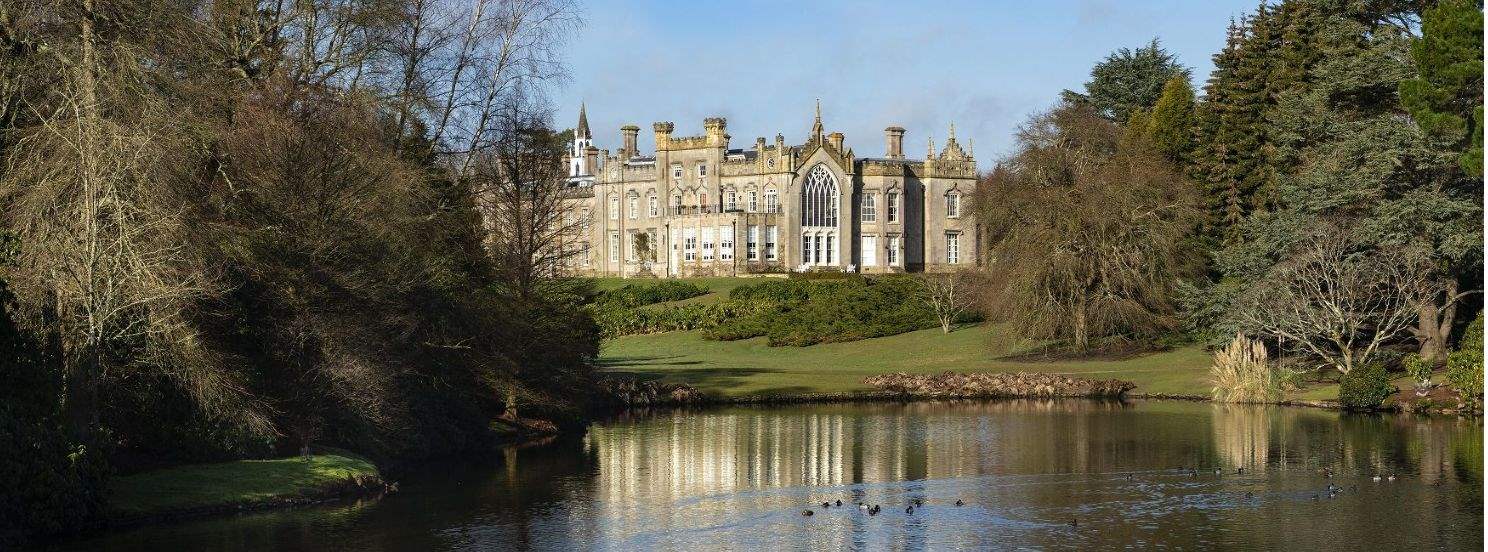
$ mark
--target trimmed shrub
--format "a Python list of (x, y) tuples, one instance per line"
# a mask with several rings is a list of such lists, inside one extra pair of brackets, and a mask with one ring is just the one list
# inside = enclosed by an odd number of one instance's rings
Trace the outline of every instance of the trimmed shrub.
[(1383, 401), (1395, 391), (1391, 384), (1383, 363), (1373, 362), (1352, 370), (1343, 376), (1340, 383), (1339, 402), (1346, 408), (1353, 410), (1370, 410), (1378, 408)]
[(601, 293), (595, 300), (602, 308), (631, 308), (665, 302), (682, 300), (707, 294), (707, 289), (691, 283), (674, 280), (668, 280), (650, 284), (630, 284)]
[(1467, 329), (1460, 342), (1458, 350), (1448, 354), (1446, 379), (1458, 392), (1464, 406), (1473, 409), (1481, 408), (1483, 396), (1484, 370), (1483, 341), (1483, 314), (1479, 313)]

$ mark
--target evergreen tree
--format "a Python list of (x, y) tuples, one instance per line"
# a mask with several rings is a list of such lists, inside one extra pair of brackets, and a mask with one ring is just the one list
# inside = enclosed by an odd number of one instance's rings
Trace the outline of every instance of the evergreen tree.
[(1178, 74), (1169, 79), (1146, 121), (1146, 133), (1153, 146), (1170, 160), (1182, 166), (1186, 166), (1194, 147), (1194, 132), (1195, 120), (1194, 91), (1186, 75)]
[(1159, 98), (1166, 82), (1176, 75), (1189, 76), (1190, 71), (1178, 63), (1177, 58), (1161, 47), (1157, 38), (1137, 49), (1122, 48), (1110, 54), (1102, 61), (1096, 64), (1091, 72), (1091, 80), (1085, 84), (1085, 94), (1066, 90), (1062, 94), (1068, 103), (1088, 105), (1105, 118), (1112, 121), (1123, 122), (1129, 119), (1133, 111), (1150, 108)]
[(1429, 137), (1442, 141), (1461, 151), (1458, 163), (1466, 173), (1482, 177), (1483, 139), (1483, 13), (1479, 3), (1462, 0), (1448, 0), (1424, 12), (1422, 19), (1422, 38), (1413, 41), (1410, 51), (1419, 71), (1419, 77), (1402, 81), (1399, 88), (1402, 104)]

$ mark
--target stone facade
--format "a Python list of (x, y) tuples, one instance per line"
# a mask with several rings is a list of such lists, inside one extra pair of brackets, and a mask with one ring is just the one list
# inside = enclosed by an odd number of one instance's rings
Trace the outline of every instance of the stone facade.
[(569, 270), (576, 275), (686, 277), (816, 270), (837, 270), (870, 273), (941, 271), (977, 264), (977, 230), (970, 216), (970, 199), (977, 182), (975, 158), (955, 141), (954, 125), (944, 146), (937, 154), (931, 140), (925, 160), (909, 160), (903, 153), (904, 128), (890, 127), (885, 130), (887, 153), (881, 158), (857, 158), (845, 145), (842, 133), (824, 133), (819, 107), (806, 143), (788, 146), (780, 133), (771, 144), (759, 137), (750, 148), (731, 149), (724, 118), (706, 118), (703, 135), (678, 137), (671, 122), (654, 123), (655, 154), (644, 157), (636, 148), (637, 125), (621, 127), (622, 145), (614, 155), (594, 148), (583, 106), (567, 161), (574, 214), (581, 222), (570, 246), (582, 251), (569, 259)]

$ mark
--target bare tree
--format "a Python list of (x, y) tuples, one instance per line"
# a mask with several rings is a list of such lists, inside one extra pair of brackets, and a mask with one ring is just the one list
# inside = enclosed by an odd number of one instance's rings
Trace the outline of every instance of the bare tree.
[(945, 273), (933, 273), (925, 274), (917, 278), (921, 288), (921, 299), (935, 313), (944, 333), (949, 333), (956, 321), (964, 312), (975, 304), (975, 285), (972, 281), (974, 274), (964, 271)]
[(490, 233), (489, 244), (498, 269), (520, 299), (531, 297), (539, 280), (561, 273), (566, 260), (581, 251), (565, 244), (583, 223), (573, 216), (575, 190), (568, 187), (562, 157), (565, 145), (561, 137), (548, 128), (549, 113), (527, 97), (513, 96), (497, 115), (493, 129), (499, 137), (480, 154), (472, 178), (473, 189)]
[[(187, 318), (193, 303), (214, 289), (211, 273), (182, 244), (183, 220), (176, 207), (166, 204), (161, 182), (171, 181), (165, 154), (177, 145), (163, 106), (130, 87), (140, 79), (129, 51), (113, 47), (95, 34), (92, 1), (84, 0), (77, 22), (78, 36), (49, 50), (62, 73), (56, 92), (39, 103), (26, 103), (37, 125), (21, 130), (0, 177), (0, 218), (20, 236), (23, 246), (14, 281), (38, 324), (57, 335), (64, 375), (64, 409), (71, 431), (85, 438), (98, 422), (100, 387), (143, 362), (163, 368), (206, 410), (213, 413), (246, 405), (237, 382), (222, 366), (204, 360), (199, 337)], [(261, 429), (267, 422), (250, 412), (237, 420)], [(132, 349), (136, 354), (121, 358), (115, 352)]]
[(1361, 249), (1349, 238), (1348, 229), (1326, 224), (1300, 244), (1285, 260), (1274, 267), (1241, 298), (1235, 316), (1246, 331), (1282, 338), (1344, 374), (1376, 357), (1381, 347), (1408, 333), (1415, 322), (1421, 303), (1426, 299), (1429, 280), (1422, 263), (1400, 252)]

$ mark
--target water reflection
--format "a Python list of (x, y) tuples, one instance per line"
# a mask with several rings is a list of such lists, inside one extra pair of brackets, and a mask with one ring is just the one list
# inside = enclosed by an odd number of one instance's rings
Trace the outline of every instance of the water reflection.
[[(722, 550), (820, 547), (834, 549), (1074, 548), (1148, 546), (1306, 549), (1336, 547), (1477, 549), (1482, 547), (1482, 425), (1474, 420), (1404, 416), (1351, 416), (1323, 410), (1175, 402), (1006, 401), (758, 407), (636, 413), (597, 425), (582, 439), (511, 451), (471, 464), (434, 466), (403, 478), (402, 492), (371, 504), (272, 513), (138, 530), (75, 545), (116, 549), (271, 549), (445, 550), (507, 549)], [(856, 501), (883, 504), (883, 513), (872, 517), (852, 506)], [(1373, 474), (1399, 474), (1396, 483), (1373, 483)], [(821, 509), (820, 502), (841, 499), (846, 507)], [(925, 503), (911, 515), (903, 511), (916, 498)], [(1330, 483), (1344, 489), (1337, 496), (1325, 491)]]

